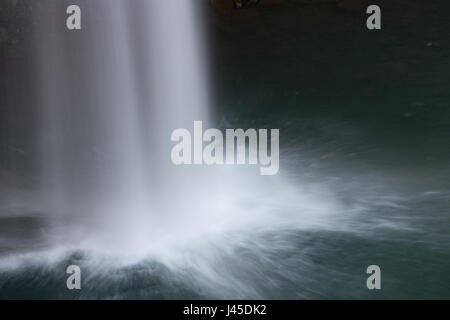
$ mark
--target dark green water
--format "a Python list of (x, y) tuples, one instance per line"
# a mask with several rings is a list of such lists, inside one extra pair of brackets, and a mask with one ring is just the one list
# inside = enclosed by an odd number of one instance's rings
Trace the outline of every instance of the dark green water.
[[(227, 17), (223, 20), (245, 21), (245, 14), (254, 15), (255, 23), (221, 30), (223, 49), (219, 55), (226, 62), (219, 67), (226, 80), (229, 95), (223, 109), (236, 117), (235, 121), (243, 126), (249, 123), (264, 127), (278, 125), (283, 133), (286, 155), (283, 164), (303, 181), (329, 180), (335, 191), (350, 202), (361, 201), (371, 209), (353, 221), (355, 225), (373, 220), (373, 230), (369, 222), (367, 234), (359, 236), (336, 232), (313, 234), (309, 240), (317, 250), (310, 256), (315, 268), (308, 285), (297, 291), (314, 298), (448, 298), (450, 294), (450, 279), (446, 272), (450, 263), (449, 173), (450, 111), (450, 60), (448, 4), (442, 1), (432, 3), (397, 1), (384, 6), (383, 31), (371, 34), (362, 26), (362, 16), (351, 10), (339, 10), (332, 6), (296, 8), (286, 12), (281, 10), (242, 13), (241, 17)], [(385, 275), (383, 289), (378, 292), (369, 292), (363, 288), (363, 266), (379, 260)], [(375, 228), (377, 219), (386, 219), (387, 225), (405, 222), (408, 228)], [(243, 46), (239, 52), (230, 46), (237, 38)], [(228, 63), (237, 67), (230, 72)]]

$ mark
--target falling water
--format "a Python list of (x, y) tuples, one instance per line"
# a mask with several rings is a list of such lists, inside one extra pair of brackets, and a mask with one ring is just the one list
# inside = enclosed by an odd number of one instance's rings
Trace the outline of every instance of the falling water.
[[(133, 238), (140, 242), (154, 238), (159, 231), (164, 232), (165, 223), (176, 218), (171, 213), (186, 205), (183, 201), (185, 193), (193, 188), (194, 180), (192, 171), (173, 174), (170, 158), (170, 132), (179, 127), (190, 127), (194, 119), (208, 122), (208, 91), (206, 82), (205, 57), (202, 51), (196, 6), (193, 1), (138, 1), (132, 4), (121, 0), (88, 2), (83, 9), (83, 30), (71, 32), (62, 27), (55, 29), (55, 24), (62, 23), (51, 12), (41, 13), (48, 19), (38, 34), (39, 80), (42, 94), (40, 104), (43, 110), (41, 114), (43, 186), (44, 198), (51, 200), (51, 210), (60, 217), (84, 225), (87, 219), (97, 235), (109, 235), (108, 242)], [(178, 207), (168, 209), (168, 204), (173, 203), (175, 198)], [(108, 229), (103, 234), (100, 229)]]
[[(170, 159), (170, 133), (177, 128), (191, 128), (194, 120), (202, 120), (205, 126), (211, 123), (209, 98), (207, 58), (199, 15), (198, 2), (182, 0), (162, 1), (109, 1), (88, 1), (83, 9), (83, 26), (81, 31), (69, 31), (56, 25), (63, 23), (53, 12), (40, 12), (47, 19), (37, 34), (38, 70), (40, 87), (42, 164), (42, 199), (47, 199), (44, 210), (51, 213), (55, 228), (63, 237), (54, 242), (71, 243), (91, 249), (113, 249), (120, 252), (163, 252), (167, 256), (167, 245), (173, 241), (184, 244), (192, 237), (201, 237), (207, 234), (221, 235), (225, 231), (263, 226), (270, 228), (279, 223), (289, 224), (289, 220), (279, 218), (279, 202), (286, 204), (300, 197), (306, 197), (300, 206), (309, 207), (312, 201), (278, 178), (261, 178), (250, 168), (208, 168), (201, 166), (174, 166)], [(315, 204), (306, 215), (296, 210), (282, 210), (305, 226), (328, 210), (329, 204)]]
[(171, 132), (178, 128), (191, 128), (194, 120), (202, 120), (205, 127), (212, 123), (205, 36), (200, 21), (199, 2), (182, 0), (160, 1), (134, 1), (107, 0), (85, 2), (82, 7), (82, 31), (69, 31), (65, 27), (64, 5), (42, 6), (37, 10), (36, 50), (37, 61), (36, 80), (40, 94), (37, 100), (41, 115), (39, 136), (41, 156), (40, 206), (53, 226), (52, 241), (55, 246), (111, 251), (122, 254), (157, 255), (159, 259), (176, 258), (168, 247), (210, 237), (223, 242), (222, 236), (240, 229), (251, 237), (253, 231), (261, 229), (273, 230), (285, 226), (303, 228), (321, 223), (317, 220), (336, 211), (336, 201), (318, 201), (282, 177), (260, 177), (255, 168), (187, 166), (174, 166), (170, 160)]

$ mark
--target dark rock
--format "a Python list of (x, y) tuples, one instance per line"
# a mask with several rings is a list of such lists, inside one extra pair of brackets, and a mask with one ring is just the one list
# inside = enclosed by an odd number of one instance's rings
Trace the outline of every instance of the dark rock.
[(7, 42), (8, 38), (8, 32), (6, 28), (2, 26), (0, 26), (0, 46), (4, 45)]

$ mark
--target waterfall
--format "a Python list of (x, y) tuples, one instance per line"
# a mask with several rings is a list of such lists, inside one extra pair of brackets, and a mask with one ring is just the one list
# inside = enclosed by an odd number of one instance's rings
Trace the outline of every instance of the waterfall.
[[(448, 298), (450, 290), (447, 272), (449, 268), (448, 229), (449, 185), (443, 182), (447, 172), (440, 142), (444, 141), (446, 95), (433, 84), (431, 92), (420, 89), (421, 102), (409, 94), (373, 100), (386, 106), (366, 119), (354, 107), (380, 88), (375, 81), (363, 81), (361, 94), (331, 85), (339, 71), (345, 79), (353, 67), (379, 75), (389, 51), (374, 59), (378, 49), (406, 52), (409, 42), (419, 49), (424, 36), (402, 43), (403, 29), (388, 36), (396, 44), (387, 48), (378, 41), (366, 41), (367, 49), (350, 52), (358, 42), (347, 36), (339, 39), (341, 33), (362, 26), (358, 18), (334, 27), (329, 35), (324, 28), (312, 33), (321, 12), (315, 6), (298, 8), (293, 4), (230, 11), (211, 8), (209, 26), (217, 36), (217, 58), (227, 55), (214, 78), (224, 75), (217, 107), (212, 103), (207, 51), (208, 43), (201, 6), (204, 0), (49, 0), (32, 1), (4, 0), (1, 6), (1, 66), (5, 66), (0, 97), (0, 113), (4, 118), (0, 151), (9, 164), (0, 170), (0, 299), (239, 299)], [(210, 165), (213, 161), (172, 161), (173, 131), (192, 134), (194, 159), (201, 159), (200, 137), (212, 127), (218, 142), (225, 140), (225, 158), (243, 159), (244, 129), (256, 150), (260, 165), (267, 150), (281, 152), (277, 175), (260, 175), (260, 167), (239, 161)], [(75, 4), (81, 6), (81, 30), (66, 29), (67, 7)], [(421, 63), (423, 74), (414, 69), (399, 75), (414, 75), (404, 82), (405, 88), (435, 75)], [(375, 266), (384, 271), (381, 295), (365, 284)], [(413, 153), (407, 141), (413, 128), (430, 147)], [(81, 270), (81, 290), (70, 290), (71, 270)], [(276, 147), (265, 145), (267, 128), (276, 133)], [(433, 39), (433, 59), (448, 53)], [(222, 133), (239, 132), (241, 139), (225, 139)], [(317, 61), (333, 66), (332, 78), (319, 83), (331, 73)], [(338, 39), (327, 44), (310, 40), (315, 37)], [(388, 126), (380, 129), (373, 120), (385, 118)], [(361, 77), (361, 71), (342, 83), (352, 84)], [(393, 143), (385, 143), (390, 131), (397, 133)], [(336, 64), (337, 53), (350, 53)], [(438, 17), (433, 9), (421, 18)], [(325, 9), (326, 18), (333, 18), (333, 10)], [(247, 159), (257, 157), (249, 146)], [(224, 92), (239, 85), (240, 92)], [(334, 101), (329, 96), (342, 90)], [(244, 39), (250, 42), (236, 49)], [(416, 158), (405, 164), (406, 156)], [(373, 52), (366, 60), (362, 53)]]
[[(281, 176), (260, 177), (255, 168), (232, 166), (175, 166), (171, 161), (171, 132), (178, 128), (191, 128), (194, 120), (201, 120), (206, 127), (211, 123), (210, 89), (208, 85), (208, 62), (205, 46), (205, 33), (200, 23), (198, 2), (193, 0), (147, 1), (102, 0), (82, 2), (82, 30), (68, 31), (60, 15), (43, 7), (37, 16), (44, 17), (37, 32), (36, 48), (38, 63), (37, 77), (40, 95), (37, 104), (42, 110), (40, 135), (42, 172), (41, 195), (43, 206), (55, 228), (54, 243), (62, 246), (127, 253), (176, 257), (168, 247), (188, 244), (191, 240), (213, 238), (220, 242), (222, 237), (238, 230), (251, 237), (253, 230), (273, 230), (279, 228), (305, 228), (327, 223), (317, 221), (335, 209), (333, 201), (319, 201)], [(64, 5), (55, 3), (52, 7), (57, 13), (64, 12)]]
[(41, 94), (37, 103), (41, 109), (42, 192), (53, 217), (86, 227), (97, 234), (108, 234), (107, 242), (121, 241), (127, 238), (134, 238), (140, 243), (154, 239), (158, 232), (168, 232), (164, 223), (174, 219), (173, 211), (182, 209), (186, 191), (195, 189), (193, 171), (189, 169), (176, 173), (170, 160), (170, 132), (176, 128), (191, 125), (194, 120), (209, 121), (208, 94), (204, 54), (196, 2), (183, 0), (159, 1), (132, 1), (108, 0), (104, 1), (86, 1), (82, 6), (82, 30), (72, 31), (66, 30), (60, 13), (65, 11), (63, 5), (50, 6), (54, 12), (43, 6), (37, 16), (41, 18), (37, 34), (36, 49), (38, 60), (38, 81)]
[[(282, 170), (275, 176), (261, 176), (257, 166), (245, 165), (175, 165), (170, 157), (173, 145), (171, 134), (177, 128), (192, 128), (195, 120), (201, 121), (205, 129), (214, 127), (214, 107), (211, 103), (206, 48), (206, 35), (201, 24), (199, 0), (116, 0), (78, 1), (82, 14), (82, 30), (71, 31), (66, 28), (65, 1), (42, 0), (35, 4), (36, 30), (35, 45), (36, 69), (29, 73), (35, 77), (37, 95), (34, 103), (39, 115), (36, 139), (40, 150), (39, 183), (36, 194), (39, 204), (30, 204), (45, 222), (45, 228), (39, 229), (37, 240), (40, 249), (24, 255), (15, 254), (0, 260), (0, 271), (15, 269), (20, 265), (42, 267), (53, 276), (59, 276), (60, 264), (77, 265), (92, 279), (82, 290), (82, 298), (98, 291), (103, 296), (118, 298), (127, 293), (110, 290), (109, 283), (131, 283), (139, 297), (153, 297), (168, 288), (177, 292), (175, 296), (187, 296), (179, 288), (201, 292), (210, 297), (260, 297), (285, 282), (299, 284), (304, 280), (292, 270), (309, 271), (309, 264), (303, 260), (301, 230), (340, 229), (332, 217), (342, 212), (342, 205), (327, 188), (321, 185), (311, 186), (287, 176)], [(163, 284), (154, 291), (152, 281), (162, 279)], [(278, 280), (260, 281), (274, 275)], [(298, 161), (298, 155), (291, 153), (293, 162)], [(295, 256), (280, 264), (280, 259), (291, 256)], [(139, 289), (143, 282), (146, 290)]]

